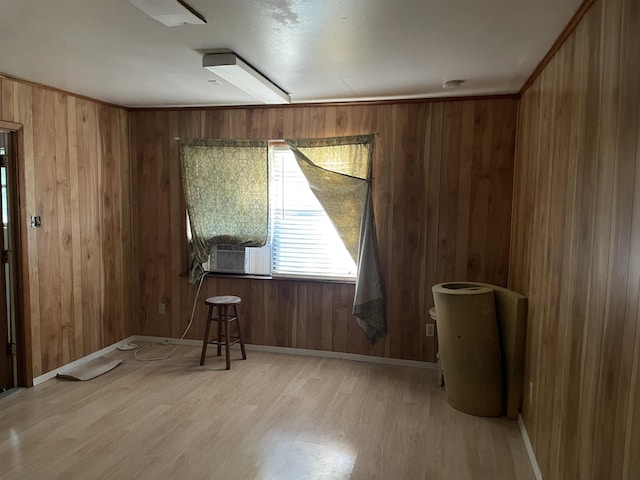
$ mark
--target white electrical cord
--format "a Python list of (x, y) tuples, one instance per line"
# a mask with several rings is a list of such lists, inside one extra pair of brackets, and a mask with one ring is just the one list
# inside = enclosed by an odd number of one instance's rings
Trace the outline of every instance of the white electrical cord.
[(140, 361), (155, 361), (167, 359), (171, 357), (179, 346), (180, 346), (180, 342), (184, 339), (190, 328), (193, 322), (198, 298), (204, 278), (205, 278), (207, 274), (206, 272), (201, 278), (197, 289), (192, 308), (191, 317), (189, 322), (184, 332), (171, 351), (166, 355), (158, 357), (144, 358), (139, 358), (139, 353), (157, 344), (153, 343), (140, 348), (135, 351), (135, 358)]

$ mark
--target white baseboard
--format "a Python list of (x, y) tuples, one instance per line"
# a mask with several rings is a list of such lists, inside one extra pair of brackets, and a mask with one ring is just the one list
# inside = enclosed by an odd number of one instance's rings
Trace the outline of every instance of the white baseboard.
[[(245, 344), (246, 349), (250, 351), (257, 351), (273, 353), (297, 355), (349, 360), (370, 363), (428, 369), (437, 369), (437, 363), (391, 358), (338, 352), (306, 349), (248, 344)], [(176, 344), (178, 339), (173, 338), (136, 335), (130, 338), (134, 341), (141, 341)], [(193, 340), (185, 339), (179, 342), (181, 345), (202, 346), (202, 340)]]
[(43, 374), (33, 379), (33, 387), (55, 377), (59, 373), (63, 371), (86, 363), (94, 359), (116, 350), (119, 345), (130, 342), (135, 337), (129, 337), (93, 353), (69, 363), (49, 372)]
[(531, 443), (523, 420), (521, 415), (518, 415), (518, 423), (531, 465), (535, 476), (536, 480), (544, 480), (540, 469)]
[(152, 336), (138, 335), (134, 335), (131, 339), (136, 342), (145, 342), (166, 344), (170, 344), (175, 345), (179, 340), (181, 345), (190, 346), (202, 346), (202, 340), (184, 339), (180, 340), (176, 338), (166, 337)]
[[(348, 360), (371, 363), (428, 369), (437, 369), (436, 363), (363, 355), (338, 352), (282, 347), (245, 344), (246, 349), (250, 351), (259, 351), (273, 353), (298, 355)], [(176, 344), (179, 339), (173, 338), (137, 335), (133, 335), (93, 353), (34, 378), (33, 385), (38, 385), (54, 377), (60, 372), (86, 363), (94, 359), (116, 350), (119, 345), (139, 341), (158, 343)], [(202, 340), (182, 339), (179, 344), (189, 346), (202, 346)]]

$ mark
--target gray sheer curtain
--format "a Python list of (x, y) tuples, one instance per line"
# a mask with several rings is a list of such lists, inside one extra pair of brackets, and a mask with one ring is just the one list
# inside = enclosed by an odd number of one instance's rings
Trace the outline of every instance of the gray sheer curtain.
[(203, 139), (183, 139), (180, 143), (180, 151), (184, 194), (190, 222), (192, 237), (192, 251), (190, 263), (190, 278), (192, 282), (197, 282), (204, 272), (201, 264), (207, 261), (210, 250), (213, 245), (220, 244), (251, 246), (263, 246), (267, 240), (268, 234), (268, 141), (207, 140)]
[(373, 150), (374, 135), (357, 136), (319, 139), (308, 139), (286, 140), (287, 145), (291, 148), (312, 190), (330, 218), (357, 266), (356, 289), (352, 313), (372, 344), (386, 334), (385, 309), (385, 296), (380, 271), (375, 224), (372, 201), (370, 176)]

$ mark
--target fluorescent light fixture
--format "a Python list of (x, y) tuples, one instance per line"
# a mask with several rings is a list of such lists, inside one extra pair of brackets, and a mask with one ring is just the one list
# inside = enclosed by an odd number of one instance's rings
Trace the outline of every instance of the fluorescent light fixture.
[(290, 96), (276, 85), (254, 69), (235, 54), (233, 53), (225, 53), (221, 54), (208, 54), (203, 56), (203, 67), (209, 70), (262, 102), (266, 104), (287, 104), (291, 102)]
[(206, 19), (199, 13), (182, 0), (129, 0), (131, 4), (135, 6), (152, 18), (167, 26), (178, 26), (186, 24), (194, 25), (207, 24)]

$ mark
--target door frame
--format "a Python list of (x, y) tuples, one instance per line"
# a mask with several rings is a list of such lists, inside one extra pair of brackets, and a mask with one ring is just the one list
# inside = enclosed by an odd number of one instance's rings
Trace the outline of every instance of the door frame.
[(27, 235), (27, 217), (25, 203), (25, 191), (24, 174), (22, 168), (24, 164), (24, 132), (23, 125), (18, 123), (0, 120), (0, 129), (11, 134), (9, 161), (10, 163), (8, 182), (9, 188), (8, 193), (12, 207), (9, 213), (13, 228), (9, 230), (12, 237), (14, 250), (13, 257), (14, 278), (13, 290), (15, 313), (17, 376), (15, 380), (16, 386), (27, 387), (33, 386), (32, 354), (31, 341), (31, 321), (29, 295), (29, 257), (22, 252), (28, 252)]

